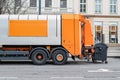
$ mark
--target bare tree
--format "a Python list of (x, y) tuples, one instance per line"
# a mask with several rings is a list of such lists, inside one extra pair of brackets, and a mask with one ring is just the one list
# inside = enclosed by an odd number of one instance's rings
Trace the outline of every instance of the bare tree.
[(6, 0), (0, 0), (0, 15), (2, 12), (2, 10), (5, 5), (4, 4)]
[(29, 6), (25, 6), (27, 0), (23, 0), (19, 3), (21, 4), (15, 2), (20, 0), (0, 0), (0, 14), (6, 14), (4, 13), (11, 14), (24, 14), (29, 8)]

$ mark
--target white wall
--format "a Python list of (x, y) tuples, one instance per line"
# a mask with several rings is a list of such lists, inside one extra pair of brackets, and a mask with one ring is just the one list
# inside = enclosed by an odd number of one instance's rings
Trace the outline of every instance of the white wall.
[(73, 7), (74, 9), (73, 4), (74, 0), (67, 0), (67, 8), (63, 9), (62, 10), (61, 12), (60, 5), (60, 0), (52, 0), (52, 8), (51, 9), (45, 8), (45, 0), (41, 0), (41, 6), (42, 8), (41, 13), (44, 14), (61, 14), (62, 12), (67, 13), (73, 13)]
[[(95, 14), (95, 0), (87, 0), (87, 13), (83, 13), (89, 15), (105, 15), (109, 16), (113, 15), (114, 16), (119, 15), (120, 17), (120, 9), (118, 9), (120, 6), (120, 0), (117, 0), (117, 13), (115, 14), (110, 14), (110, 0), (102, 0), (102, 13), (100, 14)], [(80, 3), (79, 1), (81, 0), (77, 0), (75, 4), (78, 4), (77, 1)], [(79, 6), (80, 6), (80, 5), (79, 4)], [(77, 9), (76, 8), (76, 10), (77, 10)], [(78, 10), (79, 10), (79, 9), (78, 8)]]

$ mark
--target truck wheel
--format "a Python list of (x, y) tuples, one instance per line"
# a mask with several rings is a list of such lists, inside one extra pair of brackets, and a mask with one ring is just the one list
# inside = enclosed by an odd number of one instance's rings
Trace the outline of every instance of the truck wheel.
[(67, 54), (64, 50), (55, 50), (52, 54), (52, 59), (54, 64), (58, 65), (62, 65), (66, 63), (67, 61), (67, 57), (68, 59)]
[(40, 49), (42, 50), (36, 50), (33, 52), (31, 57), (34, 64), (37, 65), (42, 65), (46, 63), (47, 59), (47, 54), (44, 50)]

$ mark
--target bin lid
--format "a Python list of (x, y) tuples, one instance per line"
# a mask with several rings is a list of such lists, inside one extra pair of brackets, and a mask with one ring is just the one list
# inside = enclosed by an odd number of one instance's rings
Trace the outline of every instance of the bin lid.
[(106, 44), (102, 43), (97, 43), (97, 45), (96, 43), (94, 47), (96, 48), (97, 47), (101, 47), (108, 48), (108, 46)]

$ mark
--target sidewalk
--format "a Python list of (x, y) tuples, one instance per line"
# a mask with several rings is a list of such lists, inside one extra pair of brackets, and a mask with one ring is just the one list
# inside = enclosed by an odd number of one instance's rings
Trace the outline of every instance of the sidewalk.
[(108, 50), (108, 57), (120, 57), (120, 47), (109, 47)]

